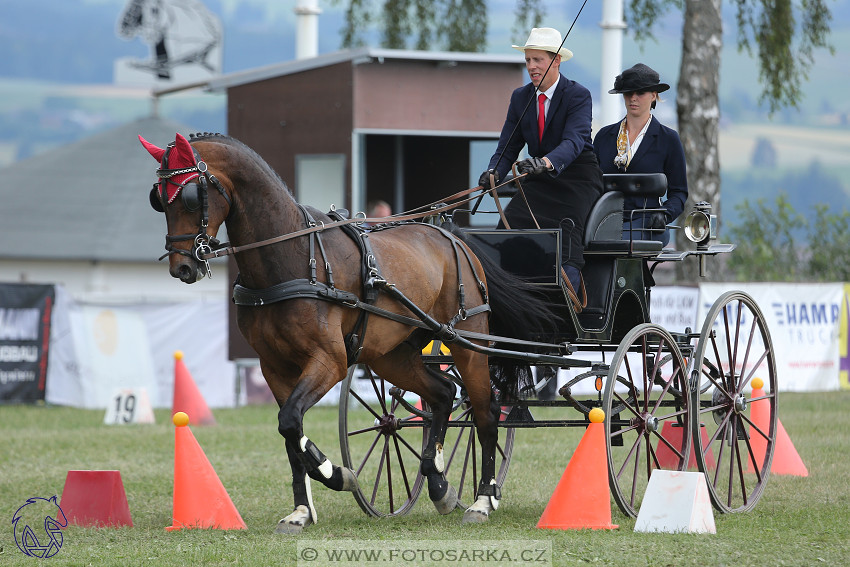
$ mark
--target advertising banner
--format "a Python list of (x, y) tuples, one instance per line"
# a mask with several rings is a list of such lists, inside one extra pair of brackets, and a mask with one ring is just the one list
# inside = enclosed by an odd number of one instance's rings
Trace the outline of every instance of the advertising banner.
[(839, 333), (839, 381), (841, 389), (850, 389), (850, 284), (844, 284), (843, 295), (841, 302)]
[(837, 390), (839, 386), (839, 324), (844, 283), (811, 284), (781, 283), (745, 283), (723, 284), (705, 283), (700, 286), (699, 320), (703, 320), (712, 303), (726, 291), (734, 289), (742, 291), (752, 297), (761, 310), (770, 333), (776, 365), (777, 379), (780, 391), (820, 391)]
[(0, 403), (29, 403), (44, 400), (49, 350), (51, 317), (55, 296), (53, 285), (0, 284)]

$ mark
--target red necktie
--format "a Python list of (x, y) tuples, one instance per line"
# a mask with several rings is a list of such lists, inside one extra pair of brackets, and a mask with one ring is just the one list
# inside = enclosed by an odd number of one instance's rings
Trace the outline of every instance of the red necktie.
[(542, 142), (542, 139), (545, 121), (545, 108), (546, 96), (543, 92), (538, 95), (539, 108), (538, 106), (538, 118), (539, 138), (539, 142)]

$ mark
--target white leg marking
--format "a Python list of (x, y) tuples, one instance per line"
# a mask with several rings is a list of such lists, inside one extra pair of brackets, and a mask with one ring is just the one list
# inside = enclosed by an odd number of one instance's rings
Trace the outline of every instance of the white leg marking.
[(438, 443), (436, 445), (436, 454), (434, 460), (434, 466), (438, 473), (444, 473), (445, 465), (443, 453), (443, 448), (442, 444)]
[(309, 510), (313, 523), (318, 523), (317, 513), (315, 507), (313, 500), (311, 486), (311, 480), (309, 476), (305, 474), (306, 492), (307, 498), (308, 500)]
[[(500, 500), (495, 497), (496, 496), (490, 496), (490, 503), (493, 510), (494, 510), (498, 509), (500, 501)], [(495, 479), (491, 479), (490, 485), (496, 485), (497, 483)]]

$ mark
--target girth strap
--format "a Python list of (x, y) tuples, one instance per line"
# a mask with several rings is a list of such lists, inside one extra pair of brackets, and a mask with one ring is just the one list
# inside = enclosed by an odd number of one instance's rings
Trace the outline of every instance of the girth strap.
[(232, 297), (234, 304), (242, 306), (259, 306), (291, 299), (307, 298), (314, 299), (322, 299), (334, 302), (348, 304), (353, 307), (359, 300), (355, 294), (331, 288), (322, 282), (311, 283), (308, 279), (298, 279), (280, 283), (264, 289), (251, 289), (238, 284), (234, 284)]

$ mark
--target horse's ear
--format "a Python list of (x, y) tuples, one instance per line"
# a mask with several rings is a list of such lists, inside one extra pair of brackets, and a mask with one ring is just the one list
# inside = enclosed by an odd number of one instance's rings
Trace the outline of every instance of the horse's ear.
[(163, 156), (165, 152), (165, 150), (154, 145), (147, 141), (139, 134), (139, 139), (142, 144), (158, 163), (161, 162)]
[(178, 151), (178, 155), (186, 156), (190, 160), (194, 161), (194, 154), (191, 145), (185, 137), (178, 133), (176, 133), (175, 142), (175, 146)]

